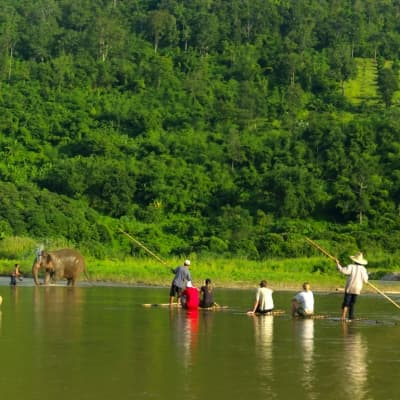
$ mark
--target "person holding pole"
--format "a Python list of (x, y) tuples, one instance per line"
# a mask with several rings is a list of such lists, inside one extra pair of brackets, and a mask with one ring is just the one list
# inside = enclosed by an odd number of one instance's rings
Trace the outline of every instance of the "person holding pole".
[[(314, 241), (309, 238), (306, 237), (307, 242), (311, 244), (312, 246), (316, 248), (329, 258), (340, 264), (338, 260), (333, 256), (326, 251), (325, 249), (320, 246)], [(386, 299), (399, 309), (400, 309), (400, 305), (397, 303), (369, 281), (364, 282), (367, 284)]]
[(341, 319), (344, 321), (354, 319), (354, 308), (357, 298), (361, 291), (364, 283), (368, 283), (368, 274), (365, 267), (368, 263), (361, 252), (349, 258), (354, 262), (345, 267), (341, 266), (340, 262), (336, 258), (337, 269), (343, 274), (347, 276), (344, 297), (342, 305), (342, 315)]
[(180, 303), (180, 299), (187, 282), (191, 281), (191, 275), (189, 269), (190, 264), (190, 260), (185, 260), (183, 266), (179, 266), (176, 268), (171, 270), (175, 275), (171, 285), (170, 292), (170, 296), (169, 303), (170, 307), (174, 302), (174, 299), (177, 298), (178, 306)]

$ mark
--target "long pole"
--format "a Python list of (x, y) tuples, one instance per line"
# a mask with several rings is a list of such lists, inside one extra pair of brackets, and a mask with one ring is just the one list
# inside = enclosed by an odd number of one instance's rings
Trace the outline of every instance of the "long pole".
[[(371, 287), (378, 293), (380, 294), (398, 308), (400, 309), (400, 305), (393, 300), (378, 288), (374, 285), (368, 281), (366, 283)], [(324, 249), (315, 242), (312, 240), (306, 237), (306, 240), (313, 246), (319, 250), (324, 254), (331, 259), (337, 262), (337, 258), (331, 255)]]
[(121, 229), (118, 230), (130, 239), (139, 246), (144, 249), (144, 250), (155, 258), (163, 264), (166, 265), (168, 264), (153, 252), (136, 239), (132, 236), (126, 232)]
[(331, 255), (324, 249), (320, 246), (314, 241), (306, 237), (306, 240), (313, 246), (319, 250), (329, 258), (335, 261), (336, 263), (337, 259), (337, 258)]
[(367, 284), (384, 297), (389, 301), (395, 306), (400, 309), (400, 305), (393, 300), (378, 288), (374, 285), (368, 281), (367, 280)]

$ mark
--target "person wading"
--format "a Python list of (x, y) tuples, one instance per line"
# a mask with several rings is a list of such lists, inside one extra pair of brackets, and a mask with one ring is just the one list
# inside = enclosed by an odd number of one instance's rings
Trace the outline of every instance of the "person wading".
[(23, 280), (22, 275), (20, 271), (20, 265), (15, 263), (14, 268), (10, 276), (10, 285), (12, 286), (16, 286), (17, 282), (17, 280), (21, 281)]
[(177, 299), (177, 303), (180, 304), (180, 299), (183, 291), (186, 286), (186, 282), (191, 281), (191, 275), (189, 269), (190, 264), (190, 260), (185, 260), (183, 266), (179, 266), (176, 268), (171, 270), (175, 275), (171, 285), (169, 302), (170, 306), (174, 303), (175, 298)]
[(354, 319), (354, 309), (357, 298), (361, 291), (364, 283), (368, 283), (368, 274), (365, 267), (368, 263), (361, 252), (349, 258), (354, 262), (345, 267), (341, 266), (340, 261), (336, 259), (337, 269), (343, 274), (347, 276), (347, 278), (344, 297), (342, 305), (342, 314), (341, 319), (344, 321)]

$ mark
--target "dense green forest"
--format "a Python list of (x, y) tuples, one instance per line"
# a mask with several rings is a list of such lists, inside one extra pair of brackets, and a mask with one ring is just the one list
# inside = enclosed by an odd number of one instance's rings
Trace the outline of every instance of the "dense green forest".
[(312, 250), (301, 240), (305, 235), (355, 248), (396, 251), (400, 238), (400, 97), (398, 89), (400, 62), (400, 0), (1, 0), (0, 13), (0, 238), (26, 237), (50, 245), (62, 241), (79, 247), (97, 258), (132, 254), (140, 250), (118, 233), (120, 227), (162, 255), (205, 254), (253, 258), (305, 256)]

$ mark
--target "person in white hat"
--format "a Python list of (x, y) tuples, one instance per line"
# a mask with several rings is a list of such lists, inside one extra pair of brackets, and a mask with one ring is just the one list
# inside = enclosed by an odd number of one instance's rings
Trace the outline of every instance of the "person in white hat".
[(183, 266), (179, 266), (176, 268), (171, 270), (175, 275), (171, 285), (169, 302), (170, 306), (174, 303), (175, 298), (177, 298), (177, 303), (180, 304), (180, 299), (187, 282), (191, 281), (191, 275), (189, 269), (190, 264), (190, 260), (186, 259), (184, 262)]
[(342, 267), (338, 259), (336, 259), (337, 268), (342, 274), (347, 275), (344, 298), (342, 305), (342, 320), (345, 321), (354, 319), (354, 307), (358, 296), (361, 292), (364, 283), (368, 282), (368, 274), (365, 267), (368, 263), (361, 252), (349, 258), (354, 262), (346, 267)]

